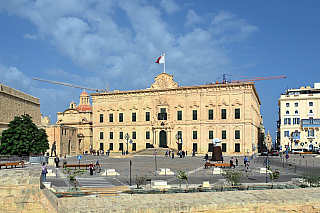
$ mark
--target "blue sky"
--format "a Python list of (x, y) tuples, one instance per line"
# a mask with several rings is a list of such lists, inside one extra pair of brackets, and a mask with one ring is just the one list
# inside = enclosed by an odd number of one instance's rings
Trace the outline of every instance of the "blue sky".
[(205, 0), (199, 1), (179, 0), (125, 0), (117, 1), (113, 0), (89, 1), (79, 0), (31, 1), (0, 1), (0, 82), (39, 98), (41, 105), (41, 112), (50, 117), (53, 124), (56, 120), (56, 112), (66, 110), (72, 100), (79, 104), (79, 96), (82, 90), (32, 80), (33, 77), (65, 82), (99, 89), (109, 87), (110, 91), (119, 90), (147, 89), (154, 81), (154, 77), (163, 71), (163, 66), (154, 63), (161, 54), (166, 53), (166, 72), (174, 76), (174, 80), (182, 86), (200, 85), (217, 80), (223, 74), (263, 77), (267, 76), (286, 75), (287, 79), (256, 81), (255, 84), (262, 103), (261, 110), (266, 130), (270, 132), (274, 142), (278, 108), (277, 103), (280, 96), (287, 88), (297, 88), (301, 86), (313, 86), (313, 82), (319, 82), (320, 50), (320, 1), (311, 0), (307, 1), (237, 1)]

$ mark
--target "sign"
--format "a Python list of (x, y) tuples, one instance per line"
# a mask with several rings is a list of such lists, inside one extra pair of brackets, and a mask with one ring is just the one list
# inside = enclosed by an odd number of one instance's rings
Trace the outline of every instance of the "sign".
[(286, 159), (289, 159), (289, 155), (287, 153), (286, 155)]
[(271, 161), (270, 163), (269, 157), (268, 159), (267, 157), (263, 163), (264, 166), (270, 166), (271, 165)]
[(134, 142), (130, 139), (129, 143), (132, 144)]
[(285, 153), (287, 156), (289, 154), (288, 150), (286, 150)]
[(301, 142), (301, 146), (304, 146), (304, 144), (305, 143)]
[(156, 155), (156, 151), (155, 149), (153, 155)]
[(81, 155), (78, 155), (77, 158), (79, 161), (81, 159)]

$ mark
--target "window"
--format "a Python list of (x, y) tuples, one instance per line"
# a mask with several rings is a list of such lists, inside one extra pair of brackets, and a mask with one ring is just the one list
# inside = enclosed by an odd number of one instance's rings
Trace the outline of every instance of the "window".
[(298, 114), (298, 110), (295, 110), (295, 114)]
[(113, 114), (109, 114), (109, 122), (113, 122)]
[(177, 111), (177, 120), (182, 120), (182, 111)]
[(240, 139), (240, 130), (235, 130), (235, 139)]
[(132, 122), (136, 122), (136, 113), (132, 113)]
[(311, 110), (310, 108), (309, 113), (312, 114), (313, 112), (312, 108)]
[(100, 143), (100, 150), (104, 150), (104, 144), (102, 143)]
[(213, 139), (213, 131), (209, 131), (209, 139)]
[(150, 121), (150, 112), (146, 112), (146, 121)]
[(222, 152), (226, 152), (226, 146), (227, 144), (226, 143), (222, 143)]
[(308, 137), (314, 137), (314, 130), (308, 130)]
[(63, 135), (63, 129), (60, 130), (62, 130), (61, 135)]
[(158, 120), (167, 120), (167, 117), (166, 108), (160, 108), (160, 113), (158, 113)]
[(240, 119), (240, 109), (235, 109), (235, 119)]
[(103, 123), (103, 114), (100, 114), (100, 123)]
[(123, 113), (119, 113), (119, 122), (123, 122)]
[(150, 139), (150, 131), (146, 131), (146, 139)]
[(208, 111), (208, 118), (209, 120), (213, 120), (213, 110), (211, 109), (209, 110)]
[(290, 107), (290, 103), (286, 103), (286, 107)]
[(295, 146), (298, 146), (299, 143), (295, 141)]
[(132, 143), (132, 151), (136, 151), (136, 143)]
[(134, 132), (136, 131), (132, 132), (132, 139), (136, 139), (136, 132)]
[(299, 125), (300, 123), (300, 118), (293, 118), (293, 124), (295, 125)]
[(193, 143), (193, 149), (196, 153), (198, 151), (197, 148), (197, 143)]
[(226, 130), (222, 130), (222, 139), (226, 139)]
[(313, 107), (313, 102), (309, 102), (309, 107)]
[(109, 150), (113, 150), (113, 143), (109, 143)]
[(240, 143), (235, 143), (235, 152), (240, 152)]
[(291, 125), (291, 118), (284, 118), (284, 125)]
[(100, 132), (100, 139), (103, 139), (103, 132)]
[(197, 110), (193, 110), (193, 120), (197, 120)]
[(289, 114), (289, 111), (287, 109), (286, 114)]
[(221, 119), (226, 119), (226, 109), (221, 109)]
[(109, 135), (109, 139), (111, 139), (112, 141), (113, 137), (113, 132), (110, 132)]
[(197, 131), (193, 131), (193, 139), (197, 139)]
[(119, 151), (123, 151), (123, 143), (119, 143)]
[(296, 107), (298, 107), (298, 102), (295, 102), (294, 105)]
[(182, 139), (182, 131), (178, 131), (178, 139)]
[(119, 135), (119, 139), (123, 139), (123, 132), (120, 132)]
[(284, 137), (289, 137), (289, 131), (284, 131)]

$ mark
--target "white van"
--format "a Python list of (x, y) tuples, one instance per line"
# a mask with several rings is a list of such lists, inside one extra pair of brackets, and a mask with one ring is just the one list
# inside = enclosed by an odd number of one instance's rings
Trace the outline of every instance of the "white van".
[(301, 152), (308, 152), (308, 149), (304, 148), (305, 149), (294, 149), (292, 150), (292, 154), (299, 154)]

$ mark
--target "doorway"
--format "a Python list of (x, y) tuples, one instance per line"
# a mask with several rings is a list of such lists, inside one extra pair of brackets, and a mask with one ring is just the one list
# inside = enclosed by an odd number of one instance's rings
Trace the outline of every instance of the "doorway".
[(167, 143), (167, 135), (165, 131), (163, 130), (161, 131), (160, 131), (159, 135), (160, 141), (159, 139), (160, 143), (159, 141), (159, 147), (166, 147)]

